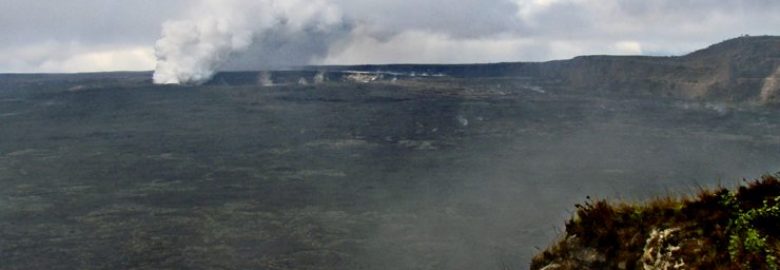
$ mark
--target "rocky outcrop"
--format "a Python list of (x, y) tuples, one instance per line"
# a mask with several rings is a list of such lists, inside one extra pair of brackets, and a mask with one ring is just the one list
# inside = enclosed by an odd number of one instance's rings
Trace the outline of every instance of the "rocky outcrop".
[(644, 270), (675, 270), (686, 269), (684, 260), (680, 254), (681, 252), (680, 239), (676, 239), (677, 233), (681, 230), (678, 228), (672, 228), (663, 230), (653, 229), (647, 239), (646, 244), (643, 250), (643, 254), (641, 258), (642, 268)]
[(780, 66), (772, 74), (764, 79), (760, 97), (761, 102), (767, 104), (771, 104), (780, 102)]

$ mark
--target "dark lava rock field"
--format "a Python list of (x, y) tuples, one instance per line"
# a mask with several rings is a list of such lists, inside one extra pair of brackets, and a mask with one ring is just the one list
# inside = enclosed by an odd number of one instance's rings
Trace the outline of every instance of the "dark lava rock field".
[(731, 185), (741, 179), (780, 170), (780, 111), (765, 107), (641, 95), (572, 93), (555, 84), (522, 77), (463, 78), (441, 77), (405, 78), (364, 83), (336, 80), (314, 85), (283, 84), (272, 86), (213, 84), (202, 86), (152, 86), (147, 73), (62, 75), (0, 75), (0, 269), (528, 269), (531, 257), (561, 234), (561, 226), (584, 197), (636, 200), (692, 191), (701, 186)]

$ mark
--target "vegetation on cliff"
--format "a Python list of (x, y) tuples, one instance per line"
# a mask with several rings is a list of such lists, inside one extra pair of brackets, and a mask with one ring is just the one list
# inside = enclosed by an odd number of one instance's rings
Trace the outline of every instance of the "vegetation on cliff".
[(532, 261), (531, 268), (548, 270), (559, 269), (778, 269), (780, 265), (780, 226), (780, 174), (766, 176), (740, 187), (735, 192), (723, 188), (701, 191), (698, 196), (687, 198), (661, 198), (643, 204), (611, 203), (604, 200), (593, 200), (578, 206), (574, 217), (566, 223), (565, 236), (560, 241), (536, 256)]

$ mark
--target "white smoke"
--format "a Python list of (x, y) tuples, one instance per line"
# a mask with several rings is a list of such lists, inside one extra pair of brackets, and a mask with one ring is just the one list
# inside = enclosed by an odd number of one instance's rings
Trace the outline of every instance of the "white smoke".
[(326, 32), (342, 23), (342, 12), (335, 6), (324, 0), (201, 0), (191, 11), (186, 20), (169, 21), (163, 24), (162, 36), (155, 45), (157, 64), (153, 78), (155, 84), (201, 84), (209, 80), (215, 73), (231, 56), (250, 47), (254, 40), (260, 39), (264, 34), (272, 31), (293, 33), (301, 31), (317, 31)]

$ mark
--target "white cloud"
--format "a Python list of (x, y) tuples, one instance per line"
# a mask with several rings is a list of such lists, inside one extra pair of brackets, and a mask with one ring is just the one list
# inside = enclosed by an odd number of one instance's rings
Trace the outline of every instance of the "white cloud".
[(524, 51), (525, 47), (531, 44), (531, 40), (509, 37), (457, 39), (444, 34), (416, 30), (404, 32), (386, 39), (382, 39), (372, 35), (364, 33), (358, 29), (349, 39), (341, 44), (333, 46), (326, 57), (313, 61), (318, 64), (353, 64), (372, 63), (376, 64), (387, 63), (458, 63), (481, 62), (517, 61)]
[(111, 71), (129, 71), (152, 70), (155, 65), (154, 51), (151, 47), (143, 46), (121, 47), (106, 46), (102, 47), (91, 47), (72, 42), (64, 43), (50, 41), (18, 48), (3, 48), (0, 52), (0, 67), (4, 67), (3, 72), (18, 73), (38, 73), (65, 73)]
[(617, 54), (623, 55), (625, 54), (634, 55), (638, 55), (642, 54), (642, 46), (639, 42), (633, 41), (619, 41), (621, 42), (616, 42), (612, 47), (613, 51)]
[(115, 71), (146, 71), (154, 68), (156, 60), (154, 56), (154, 51), (148, 47), (137, 47), (133, 48), (129, 48), (92, 52), (86, 52), (72, 55), (62, 61), (52, 60), (47, 61), (41, 64), (38, 69), (43, 72), (51, 72), (55, 73), (68, 72), (80, 72)]
[(376, 34), (364, 27), (358, 27), (351, 34), (349, 38), (332, 45), (326, 56), (313, 60), (311, 64), (382, 64), (405, 63), (475, 63), (521, 61), (541, 61), (557, 59), (566, 59), (585, 54), (639, 55), (643, 53), (643, 46), (641, 42), (633, 40), (625, 40), (617, 41), (593, 39), (562, 39), (522, 38), (510, 35), (476, 38), (455, 38), (445, 34), (423, 31), (408, 31), (387, 37)]

